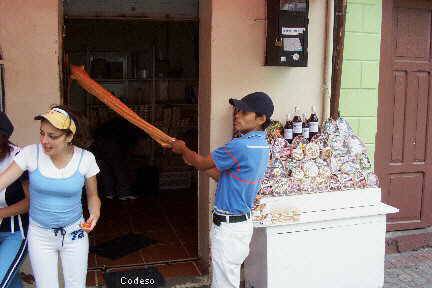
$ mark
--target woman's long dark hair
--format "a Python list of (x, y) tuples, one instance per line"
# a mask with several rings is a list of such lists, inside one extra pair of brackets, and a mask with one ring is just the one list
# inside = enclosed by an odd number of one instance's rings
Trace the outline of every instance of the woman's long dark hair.
[(2, 161), (8, 156), (9, 156), (12, 151), (13, 147), (12, 149), (11, 143), (8, 136), (2, 133), (0, 133), (0, 161)]

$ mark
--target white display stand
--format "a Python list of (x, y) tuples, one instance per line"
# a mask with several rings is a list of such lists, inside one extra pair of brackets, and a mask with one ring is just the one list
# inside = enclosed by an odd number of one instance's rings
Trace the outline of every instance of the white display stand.
[(266, 203), (268, 210), (277, 210), (294, 208), (299, 210), (300, 214), (298, 221), (284, 224), (269, 224), (255, 223), (254, 233), (251, 243), (250, 253), (245, 263), (245, 276), (246, 288), (374, 288), (383, 287), (384, 279), (385, 236), (386, 230), (386, 214), (399, 212), (397, 208), (381, 203), (381, 190), (377, 188), (363, 189), (268, 198), (261, 201)]

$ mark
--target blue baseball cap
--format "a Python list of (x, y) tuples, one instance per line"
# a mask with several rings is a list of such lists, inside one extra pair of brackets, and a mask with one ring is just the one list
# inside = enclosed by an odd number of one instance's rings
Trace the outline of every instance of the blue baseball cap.
[(247, 95), (240, 100), (231, 98), (228, 102), (237, 109), (243, 111), (249, 112), (253, 112), (265, 115), (269, 120), (272, 115), (274, 110), (274, 106), (270, 96), (263, 92), (255, 92)]

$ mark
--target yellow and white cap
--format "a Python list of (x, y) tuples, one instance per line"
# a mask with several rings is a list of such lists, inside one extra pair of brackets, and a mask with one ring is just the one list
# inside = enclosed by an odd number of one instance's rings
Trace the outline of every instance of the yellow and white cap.
[(54, 108), (53, 108), (49, 111), (45, 113), (39, 115), (34, 118), (36, 120), (41, 120), (45, 119), (55, 127), (62, 130), (70, 130), (74, 136), (74, 133), (75, 135), (77, 129), (74, 121), (68, 113), (64, 110), (60, 108), (56, 107)]

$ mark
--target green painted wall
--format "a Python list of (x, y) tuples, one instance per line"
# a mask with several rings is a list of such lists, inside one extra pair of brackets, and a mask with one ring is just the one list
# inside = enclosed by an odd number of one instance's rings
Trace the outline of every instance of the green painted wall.
[(375, 149), (375, 137), (377, 126), (378, 90), (380, 49), (381, 37), (382, 0), (348, 0), (347, 14), (345, 35), (344, 58), (342, 76), (340, 106), (341, 115), (347, 119), (356, 133), (366, 143), (372, 162)]

